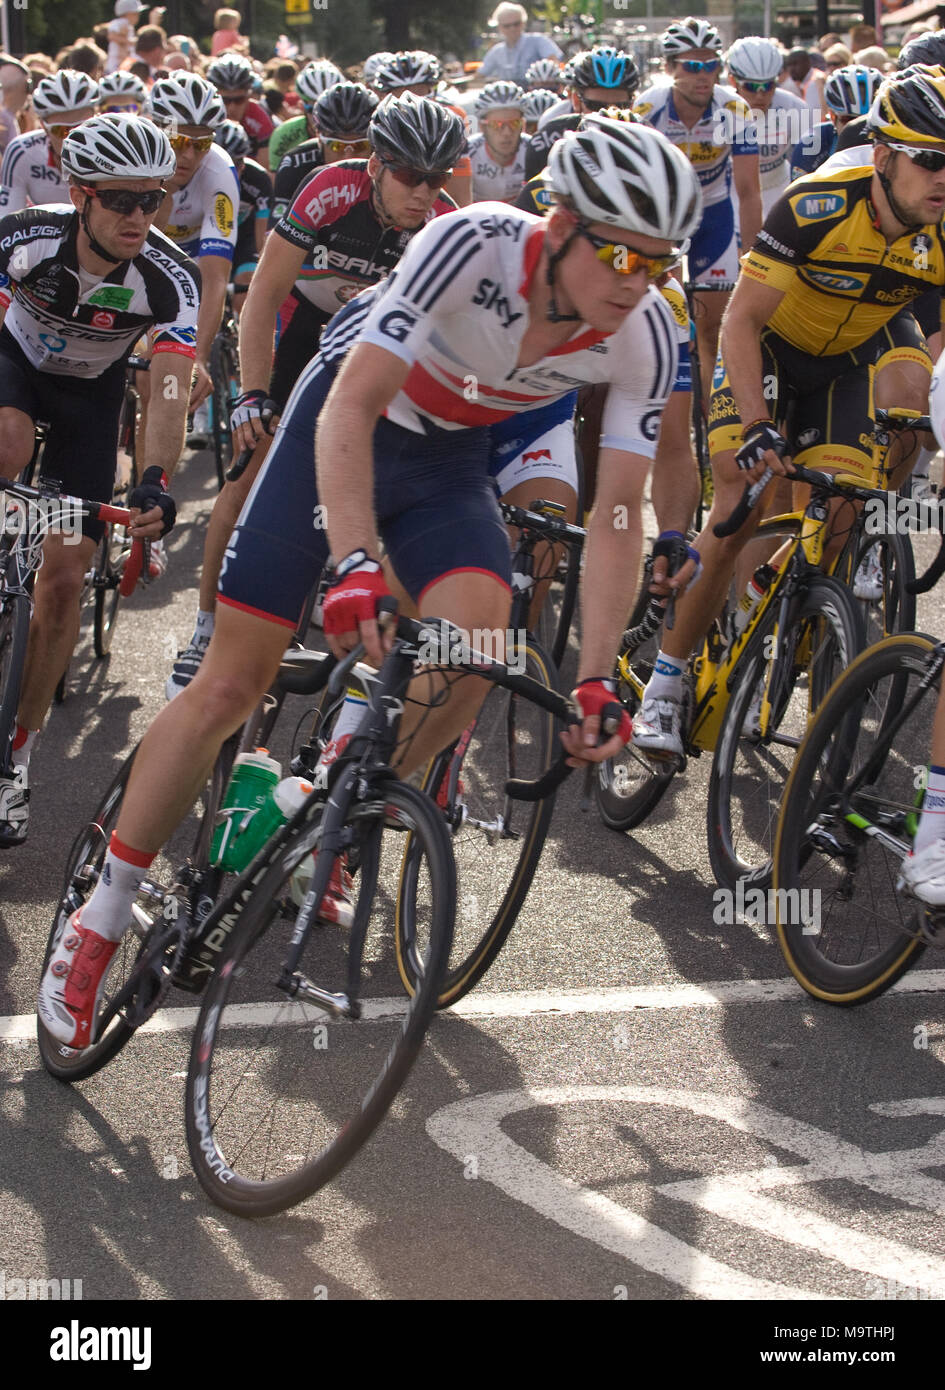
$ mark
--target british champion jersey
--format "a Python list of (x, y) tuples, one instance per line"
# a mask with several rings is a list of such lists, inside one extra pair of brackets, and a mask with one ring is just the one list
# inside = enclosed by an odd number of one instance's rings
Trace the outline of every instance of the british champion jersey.
[[(302, 187), (284, 216), (275, 224), (274, 233), (307, 252), (295, 291), (329, 316), (360, 291), (391, 273), (416, 231), (382, 226), (373, 209), (372, 182), (367, 172), (367, 161), (345, 161), (320, 168)], [(426, 221), (456, 209), (455, 203), (442, 191), (438, 193)]]
[(493, 158), (486, 143), (484, 134), (478, 134), (469, 141), (469, 156), (472, 172), (472, 196), (474, 201), (493, 201), (514, 202), (521, 192), (525, 179), (525, 161), (529, 143), (528, 137), (522, 137), (513, 160), (508, 165), (500, 165)]
[(14, 138), (7, 147), (0, 168), (0, 215), (32, 206), (69, 202), (68, 188), (53, 160), (46, 132), (41, 128)]
[(162, 234), (152, 228), (139, 255), (97, 278), (80, 271), (77, 254), (78, 215), (72, 205), (29, 209), (0, 218), (0, 306), (6, 310), (4, 324), (33, 366), (43, 371), (81, 378), (95, 378), (129, 353), (140, 336), (149, 332), (154, 352), (170, 351), (194, 358), (200, 281), (199, 269)]
[(686, 126), (676, 110), (673, 86), (655, 86), (648, 89), (634, 102), (633, 111), (647, 123), (660, 131), (686, 154), (696, 171), (702, 191), (705, 208), (730, 198), (731, 156), (759, 155), (758, 143), (752, 138), (752, 111), (731, 88), (716, 85), (705, 111), (693, 127)]
[(673, 387), (677, 364), (676, 329), (671, 306), (651, 287), (612, 336), (579, 324), (569, 339), (536, 363), (523, 367), (515, 365), (528, 323), (528, 293), (543, 249), (546, 221), (502, 203), (482, 203), (433, 220), (412, 241), (396, 270), (383, 283), (359, 295), (323, 332), (317, 362), (337, 363), (357, 341), (382, 347), (411, 366), (406, 382), (385, 410), (386, 418), (415, 433), (489, 425), (551, 402), (585, 384), (610, 383), (600, 444), (653, 458), (662, 411)]
[(188, 184), (173, 194), (172, 209), (164, 233), (190, 258), (210, 255), (232, 260), (237, 234), (237, 213), (240, 201), (240, 185), (233, 161), (223, 148), (214, 144), (206, 153)]

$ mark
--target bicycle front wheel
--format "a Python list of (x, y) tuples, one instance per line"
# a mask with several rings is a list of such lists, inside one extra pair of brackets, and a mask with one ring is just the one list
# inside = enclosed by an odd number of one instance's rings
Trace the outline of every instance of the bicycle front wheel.
[[(777, 835), (774, 867), (779, 943), (792, 974), (810, 995), (843, 1006), (866, 1002), (888, 989), (920, 956), (925, 947), (925, 913), (920, 904), (899, 894), (895, 887), (900, 863), (913, 839), (920, 808), (940, 682), (920, 688), (935, 642), (921, 634), (890, 637), (862, 654), (831, 691), (805, 739), (787, 785)], [(903, 692), (894, 712), (909, 712), (897, 729), (889, 698), (892, 688)]]
[[(307, 932), (299, 969), (313, 985), (352, 997), (350, 950), (364, 932), (356, 988), (360, 1016), (335, 1017), (313, 1003), (294, 1000), (277, 984), (292, 934), (295, 914), (289, 899), (303, 846), (318, 845), (325, 806), (319, 805), (276, 858), (247, 901), (206, 993), (194, 1035), (187, 1084), (186, 1113), (188, 1146), (199, 1181), (213, 1201), (239, 1216), (266, 1216), (300, 1202), (335, 1176), (364, 1144), (389, 1109), (415, 1061), (436, 1004), (448, 956), (456, 901), (456, 883), (446, 824), (431, 800), (392, 778), (372, 788), (372, 800), (350, 806), (342, 833), (353, 878), (354, 926), (314, 925)], [(406, 1002), (397, 986), (393, 919), (406, 835), (416, 858), (415, 901), (423, 965), (417, 992)]]
[[(781, 797), (809, 722), (836, 677), (847, 668), (862, 646), (862, 622), (850, 592), (835, 580), (815, 576), (797, 609), (787, 632), (776, 630), (776, 613), (737, 666), (712, 765), (709, 788), (707, 828), (710, 859), (719, 885), (734, 890), (740, 878), (763, 890), (770, 885), (775, 834)], [(762, 696), (772, 703), (766, 722), (761, 719)]]
[[(495, 685), (489, 692), (478, 716), (456, 745), (432, 760), (423, 788), (439, 803), (451, 828), (460, 904), (454, 931), (453, 947), (438, 1007), (451, 1006), (475, 986), (493, 963), (514, 925), (535, 874), (553, 814), (554, 795), (539, 802), (514, 801), (505, 794), (508, 779), (536, 780), (551, 765), (559, 750), (554, 717), (526, 699)], [(403, 877), (397, 905), (397, 953), (401, 979), (409, 992), (415, 991), (422, 976), (421, 936), (414, 900), (414, 846), (408, 838), (404, 852)], [(550, 657), (530, 639), (518, 655), (524, 656), (523, 673), (550, 689), (557, 689), (555, 669)]]

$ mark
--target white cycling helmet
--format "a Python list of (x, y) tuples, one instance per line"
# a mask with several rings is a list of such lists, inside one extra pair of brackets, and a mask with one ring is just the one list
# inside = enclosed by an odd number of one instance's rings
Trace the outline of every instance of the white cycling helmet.
[(558, 104), (560, 100), (559, 96), (554, 92), (542, 89), (535, 89), (526, 93), (522, 108), (523, 115), (526, 122), (538, 121), (543, 113), (553, 106)]
[(206, 71), (206, 80), (220, 91), (249, 91), (255, 86), (256, 74), (249, 60), (242, 55), (227, 53), (213, 61)]
[(110, 99), (117, 97), (133, 97), (139, 104), (140, 109), (146, 107), (148, 98), (148, 89), (143, 80), (135, 74), (128, 71), (118, 70), (104, 76), (99, 83), (99, 96), (100, 104), (105, 104)]
[(412, 50), (397, 53), (389, 57), (387, 61), (375, 69), (372, 78), (372, 87), (381, 94), (417, 85), (430, 85), (435, 88), (441, 77), (441, 64), (435, 55), (424, 50)]
[(64, 69), (39, 81), (32, 94), (33, 108), (41, 121), (54, 123), (58, 117), (84, 108), (97, 106), (100, 98), (99, 85), (86, 73), (68, 69)]
[(740, 81), (754, 81), (758, 82), (775, 80), (779, 77), (783, 67), (784, 57), (780, 47), (772, 40), (759, 37), (747, 37), (736, 40), (725, 56), (726, 64), (730, 73)]
[(370, 86), (377, 71), (395, 58), (396, 54), (389, 51), (379, 51), (366, 58), (362, 66), (361, 82)]
[(717, 29), (705, 19), (688, 17), (681, 21), (671, 24), (660, 37), (662, 50), (666, 58), (684, 57), (691, 50), (709, 49), (721, 53), (722, 41)]
[(477, 95), (474, 105), (474, 114), (480, 119), (491, 110), (510, 108), (523, 110), (526, 93), (514, 82), (501, 80), (485, 85)]
[(697, 175), (688, 158), (660, 132), (642, 123), (625, 123), (595, 115), (584, 119), (581, 130), (569, 131), (551, 148), (545, 183), (551, 191), (567, 197), (577, 212), (588, 222), (601, 223), (679, 244), (697, 228), (702, 212), (702, 197)]
[(157, 80), (151, 90), (149, 99), (152, 118), (160, 125), (190, 125), (216, 130), (226, 118), (225, 107), (216, 89), (208, 82), (196, 74), (181, 70), (167, 78)]
[(86, 183), (151, 178), (166, 179), (175, 173), (176, 159), (166, 133), (150, 121), (133, 114), (109, 113), (93, 117), (74, 128), (63, 142), (61, 161), (63, 171), (73, 182)]
[(214, 142), (227, 152), (233, 160), (243, 159), (251, 155), (253, 147), (251, 139), (241, 124), (228, 119), (214, 132)]
[(552, 58), (541, 58), (532, 63), (525, 71), (525, 82), (530, 89), (547, 90), (550, 86), (558, 87), (562, 81), (561, 66)]
[(330, 61), (322, 59), (307, 64), (298, 75), (295, 83), (296, 91), (304, 103), (313, 106), (324, 93), (332, 87), (346, 80), (343, 73)]

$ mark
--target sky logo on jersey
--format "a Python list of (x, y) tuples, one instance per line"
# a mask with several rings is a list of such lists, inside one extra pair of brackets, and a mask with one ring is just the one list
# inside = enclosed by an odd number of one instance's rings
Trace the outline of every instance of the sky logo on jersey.
[(50, 334), (42, 333), (39, 336), (39, 340), (47, 350), (52, 353), (61, 353), (65, 348), (67, 344), (65, 339)]
[(861, 292), (866, 285), (867, 277), (842, 274), (834, 274), (824, 271), (814, 271), (808, 270), (804, 277), (812, 283), (837, 293), (848, 294)]
[(214, 203), (214, 217), (216, 225), (224, 236), (229, 237), (233, 229), (234, 224), (233, 203), (227, 195), (221, 193), (216, 196)]
[(89, 297), (87, 303), (94, 306), (126, 313), (130, 307), (134, 292), (133, 288), (129, 287), (113, 285), (100, 285)]
[(791, 200), (791, 205), (799, 225), (804, 225), (845, 213), (847, 203), (847, 194), (843, 191), (816, 195), (803, 194)]

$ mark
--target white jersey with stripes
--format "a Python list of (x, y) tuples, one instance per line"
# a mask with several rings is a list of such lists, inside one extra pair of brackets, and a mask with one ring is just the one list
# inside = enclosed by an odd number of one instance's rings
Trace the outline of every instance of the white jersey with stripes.
[(0, 214), (16, 212), (26, 207), (69, 202), (68, 185), (62, 178), (60, 168), (53, 158), (45, 130), (41, 128), (13, 138), (5, 151), (0, 169)]
[(657, 290), (650, 287), (616, 332), (608, 336), (580, 323), (567, 341), (531, 366), (516, 366), (528, 319), (528, 295), (544, 243), (547, 221), (521, 210), (493, 201), (437, 217), (415, 236), (389, 279), (356, 296), (323, 331), (317, 362), (337, 363), (357, 342), (377, 344), (412, 367), (405, 383), (384, 412), (389, 420), (415, 433), (427, 433), (431, 426), (449, 430), (487, 425), (547, 404), (584, 384), (611, 383), (603, 418), (601, 445), (653, 458), (662, 412), (676, 377), (678, 350), (673, 311)]

